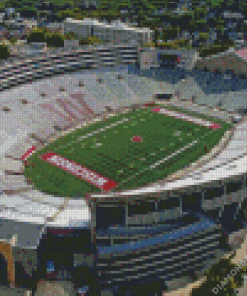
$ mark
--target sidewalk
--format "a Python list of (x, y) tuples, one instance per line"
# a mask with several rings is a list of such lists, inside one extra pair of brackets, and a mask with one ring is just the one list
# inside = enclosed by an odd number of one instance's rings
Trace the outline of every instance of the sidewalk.
[[(241, 244), (241, 248), (237, 249), (235, 255), (231, 260), (232, 263), (237, 265), (246, 257), (247, 253), (247, 239), (245, 239), (245, 241)], [(225, 257), (226, 258), (228, 258), (232, 255), (230, 254)]]
[(179, 290), (168, 292), (163, 292), (162, 296), (191, 296), (192, 291), (193, 289), (199, 287), (205, 280), (206, 282), (206, 277), (207, 276), (203, 277), (198, 281), (187, 285), (186, 287), (178, 289)]
[(30, 292), (26, 289), (20, 288), (11, 288), (0, 286), (0, 295), (3, 296), (31, 296)]
[(63, 281), (46, 281), (41, 280), (38, 284), (37, 289), (37, 296), (62, 296), (60, 295), (67, 296), (74, 296), (76, 295), (76, 291), (75, 293), (73, 285), (71, 282)]

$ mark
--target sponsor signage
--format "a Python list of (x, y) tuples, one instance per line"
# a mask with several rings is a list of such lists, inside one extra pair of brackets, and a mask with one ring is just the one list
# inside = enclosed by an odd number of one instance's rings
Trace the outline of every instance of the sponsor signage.
[(55, 153), (50, 152), (44, 154), (40, 156), (43, 160), (51, 164), (61, 168), (80, 178), (101, 189), (107, 191), (112, 189), (116, 187), (118, 184), (114, 181), (104, 177), (96, 172), (87, 168), (86, 167), (79, 164), (61, 156), (60, 155)]

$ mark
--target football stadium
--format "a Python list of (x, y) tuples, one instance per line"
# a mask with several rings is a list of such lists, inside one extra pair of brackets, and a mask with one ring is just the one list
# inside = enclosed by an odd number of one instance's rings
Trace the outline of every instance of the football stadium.
[(48, 144), (42, 149), (28, 157), (25, 173), (26, 177), (34, 183), (37, 189), (60, 196), (74, 197), (79, 191), (83, 197), (87, 192), (102, 192), (112, 190), (124, 190), (139, 187), (161, 179), (188, 165), (204, 155), (216, 145), (227, 130), (231, 129), (231, 124), (226, 123), (209, 118), (202, 118), (186, 114), (173, 108), (144, 107), (137, 110), (127, 112), (102, 120), (97, 120), (86, 126), (78, 128)]
[(141, 72), (136, 64), (136, 75), (131, 66), (119, 65), (114, 67), (88, 68), (57, 75), (47, 75), (44, 67), (40, 81), (27, 76), (23, 85), (13, 84), (2, 88), (0, 95), (1, 156), (0, 175), (1, 194), (0, 229), (0, 289), (5, 292), (9, 289), (19, 293), (28, 292), (32, 295), (46, 295), (55, 290), (62, 295), (156, 295), (160, 296), (167, 292), (173, 292), (202, 277), (209, 268), (225, 256), (231, 254), (242, 245), (246, 237), (246, 207), (247, 181), (246, 168), (247, 156), (246, 135), (247, 125), (245, 116), (238, 111), (240, 102), (235, 103), (233, 95), (220, 96), (225, 108), (218, 108), (196, 80), (196, 74), (185, 74), (180, 70), (173, 70), (173, 80), (167, 80), (171, 74), (168, 69), (156, 80), (157, 69)]

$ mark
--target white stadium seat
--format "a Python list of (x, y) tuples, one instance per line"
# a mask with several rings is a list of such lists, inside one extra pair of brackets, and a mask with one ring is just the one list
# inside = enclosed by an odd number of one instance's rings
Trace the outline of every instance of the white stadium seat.
[(27, 184), (26, 179), (24, 176), (18, 175), (6, 175), (0, 177), (1, 187), (2, 185), (2, 190), (17, 190), (23, 188), (31, 188), (32, 186)]

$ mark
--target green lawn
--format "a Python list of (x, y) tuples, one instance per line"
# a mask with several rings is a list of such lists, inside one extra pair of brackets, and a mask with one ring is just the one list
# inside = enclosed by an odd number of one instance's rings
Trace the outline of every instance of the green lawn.
[[(80, 192), (82, 197), (87, 192), (100, 192), (100, 189), (63, 170), (40, 159), (39, 156), (48, 152), (53, 152), (87, 167), (108, 178), (117, 182), (118, 186), (115, 190), (129, 189), (144, 185), (158, 180), (165, 177), (173, 172), (186, 166), (195, 161), (205, 153), (205, 143), (208, 150), (212, 149), (219, 141), (223, 134), (232, 126), (223, 122), (215, 121), (223, 126), (217, 130), (212, 130), (208, 128), (161, 114), (154, 113), (150, 109), (154, 107), (150, 107), (112, 117), (105, 121), (100, 121), (61, 137), (53, 143), (48, 145), (30, 157), (27, 162), (34, 163), (33, 167), (27, 166), (25, 170), (26, 177), (30, 178), (33, 182), (37, 189), (59, 196), (65, 196), (72, 197)], [(141, 136), (143, 142), (135, 142), (131, 141), (133, 136)], [(195, 141), (199, 141), (189, 148), (184, 150), (179, 150)], [(99, 131), (99, 129), (109, 127), (103, 131)], [(159, 165), (156, 162), (163, 160)], [(121, 120), (129, 120), (122, 123)], [(156, 164), (154, 168), (149, 167)], [(180, 131), (180, 135), (175, 133)], [(167, 156), (168, 160), (164, 160)]]

